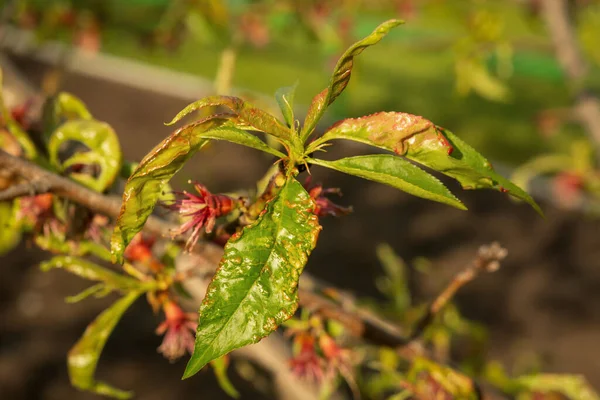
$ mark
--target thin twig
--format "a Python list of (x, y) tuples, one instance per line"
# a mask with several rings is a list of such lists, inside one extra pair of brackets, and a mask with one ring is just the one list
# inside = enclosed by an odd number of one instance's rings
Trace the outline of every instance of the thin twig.
[(569, 15), (568, 0), (543, 0), (541, 4), (541, 11), (554, 45), (557, 58), (569, 80), (571, 85), (577, 88), (575, 109), (579, 119), (595, 142), (598, 151), (600, 154), (600, 99), (582, 85), (588, 71), (588, 66), (582, 55)]
[(496, 241), (491, 244), (480, 247), (476, 258), (463, 270), (457, 274), (454, 278), (434, 300), (428, 308), (426, 313), (417, 323), (408, 340), (412, 341), (420, 337), (424, 331), (454, 296), (459, 289), (472, 280), (482, 271), (493, 272), (499, 269), (501, 260), (505, 258), (507, 254), (507, 250), (501, 247)]

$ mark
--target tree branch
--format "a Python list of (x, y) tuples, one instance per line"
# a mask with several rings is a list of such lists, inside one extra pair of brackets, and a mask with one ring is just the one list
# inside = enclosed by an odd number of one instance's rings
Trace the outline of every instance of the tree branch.
[(588, 70), (588, 66), (581, 53), (572, 24), (570, 20), (567, 0), (542, 0), (541, 11), (554, 45), (556, 56), (571, 84), (579, 89), (576, 95), (575, 109), (579, 119), (591, 137), (595, 141), (598, 153), (600, 153), (600, 99), (582, 86)]
[(477, 256), (465, 269), (458, 273), (448, 285), (434, 300), (429, 306), (425, 315), (419, 320), (410, 336), (410, 342), (421, 336), (424, 331), (440, 312), (449, 302), (454, 296), (460, 288), (477, 277), (481, 271), (494, 272), (499, 269), (501, 260), (505, 258), (507, 254), (507, 250), (501, 247), (496, 241), (491, 244), (480, 247)]
[[(354, 300), (351, 296), (338, 289), (334, 289), (340, 302), (335, 302), (323, 296), (320, 292), (331, 288), (306, 273), (302, 275), (299, 287), (299, 302), (300, 306), (319, 313), (325, 317), (336, 320), (346, 327), (352, 335), (374, 345), (401, 348), (406, 346), (423, 332), (426, 326), (462, 285), (474, 278), (480, 270), (491, 270), (498, 267), (498, 261), (504, 257), (506, 251), (497, 245), (481, 248), (478, 256), (467, 269), (456, 278), (438, 297), (432, 304), (426, 316), (412, 335), (406, 336), (398, 326), (363, 309), (358, 309), (353, 306)], [(7, 170), (31, 182), (15, 185), (0, 192), (0, 199), (11, 199), (18, 195), (31, 196), (32, 182), (44, 182), (43, 189), (84, 206), (95, 212), (116, 218), (120, 212), (121, 198), (99, 194), (69, 179), (50, 172), (27, 160), (13, 156), (0, 149), (0, 171)], [(223, 249), (216, 244), (204, 242), (195, 247), (194, 255), (207, 270), (215, 271), (223, 255)], [(157, 236), (169, 236), (171, 230), (178, 226), (155, 216), (150, 216), (144, 226), (144, 230)], [(202, 298), (203, 294), (194, 293), (194, 298), (196, 303)], [(33, 189), (40, 194), (42, 187), (38, 186)], [(474, 387), (478, 388), (476, 382), (472, 380)]]

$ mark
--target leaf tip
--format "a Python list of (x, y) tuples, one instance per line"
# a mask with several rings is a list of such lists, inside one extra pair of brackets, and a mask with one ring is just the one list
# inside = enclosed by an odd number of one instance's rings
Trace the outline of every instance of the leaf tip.
[(198, 368), (198, 363), (196, 359), (195, 361), (192, 355), (192, 358), (188, 363), (181, 379), (185, 380), (191, 377), (197, 373), (201, 369), (206, 365), (206, 363)]

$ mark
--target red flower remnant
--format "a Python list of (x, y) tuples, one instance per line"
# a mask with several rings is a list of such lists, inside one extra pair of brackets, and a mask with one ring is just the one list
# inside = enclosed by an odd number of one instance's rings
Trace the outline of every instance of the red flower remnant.
[(309, 333), (301, 333), (294, 338), (294, 344), (297, 349), (298, 347), (297, 355), (290, 360), (290, 366), (293, 373), (299, 377), (315, 383), (322, 381), (324, 376), (323, 365), (323, 361), (316, 352), (315, 347), (315, 339)]
[(560, 206), (569, 209), (574, 208), (581, 204), (583, 198), (582, 194), (583, 184), (583, 180), (581, 176), (572, 172), (563, 172), (554, 177), (552, 184), (552, 188), (556, 199)]
[(346, 215), (352, 212), (352, 207), (343, 207), (336, 204), (325, 196), (332, 193), (341, 196), (342, 194), (339, 188), (330, 188), (324, 189), (321, 184), (311, 186), (311, 177), (309, 176), (305, 181), (303, 186), (308, 192), (311, 198), (315, 201), (316, 205), (314, 210), (314, 214), (320, 217), (326, 216), (328, 215), (337, 217)]
[(134, 261), (145, 262), (152, 258), (152, 248), (155, 242), (155, 238), (151, 237), (145, 237), (140, 233), (136, 234), (125, 251), (124, 256), (128, 261)]
[(165, 335), (161, 344), (157, 350), (166, 358), (172, 362), (183, 356), (186, 352), (193, 354), (195, 337), (194, 333), (197, 327), (195, 320), (198, 316), (194, 313), (186, 313), (173, 301), (167, 300), (163, 305), (163, 310), (165, 314), (165, 321), (160, 324), (156, 330), (156, 334), (161, 335)]
[(18, 217), (25, 220), (29, 224), (31, 225), (36, 232), (41, 232), (46, 235), (52, 234), (55, 235), (61, 235), (65, 229), (56, 218), (52, 209), (53, 199), (53, 195), (49, 193), (34, 196), (22, 197), (20, 201), (20, 209), (18, 213)]
[(194, 186), (199, 195), (192, 194), (186, 191), (175, 193), (184, 197), (175, 201), (169, 208), (176, 210), (184, 217), (189, 219), (181, 225), (179, 229), (172, 231), (173, 236), (180, 235), (191, 230), (191, 234), (186, 243), (186, 251), (191, 251), (198, 240), (203, 226), (206, 233), (211, 233), (215, 225), (216, 219), (229, 213), (240, 205), (232, 198), (223, 194), (214, 195), (209, 192), (206, 187), (196, 182)]

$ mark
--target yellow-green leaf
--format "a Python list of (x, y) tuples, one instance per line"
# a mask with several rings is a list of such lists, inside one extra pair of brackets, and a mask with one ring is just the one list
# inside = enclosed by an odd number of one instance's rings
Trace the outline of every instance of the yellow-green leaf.
[(127, 399), (132, 397), (133, 393), (115, 388), (103, 382), (96, 381), (94, 376), (100, 355), (108, 338), (125, 312), (142, 293), (133, 291), (127, 294), (117, 301), (109, 308), (104, 311), (88, 326), (80, 340), (73, 346), (68, 355), (68, 369), (69, 375), (72, 385), (81, 390), (87, 391), (119, 399)]

